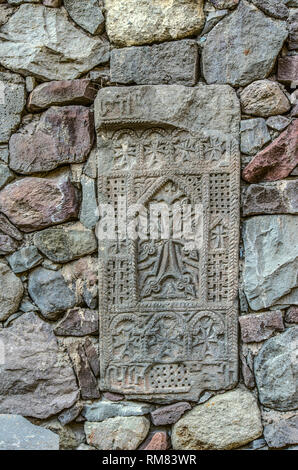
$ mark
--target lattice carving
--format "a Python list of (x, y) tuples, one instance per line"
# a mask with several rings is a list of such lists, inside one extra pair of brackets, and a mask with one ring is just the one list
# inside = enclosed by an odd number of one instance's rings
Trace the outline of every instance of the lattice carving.
[[(137, 227), (146, 220), (147, 224), (142, 237), (121, 239), (118, 234), (119, 222), (115, 223), (115, 239), (100, 243), (100, 274), (102, 278), (100, 295), (101, 333), (101, 389), (121, 392), (136, 398), (148, 397), (153, 401), (174, 401), (178, 399), (196, 399), (204, 389), (218, 390), (228, 388), (237, 380), (237, 308), (235, 304), (237, 287), (237, 258), (239, 223), (239, 154), (236, 134), (202, 128), (199, 132), (171, 121), (170, 125), (157, 124), (158, 120), (151, 105), (152, 119), (141, 119), (141, 106), (145, 87), (136, 87), (135, 93), (118, 88), (114, 100), (108, 94), (99, 105), (103, 122), (99, 130), (99, 169), (104, 168), (99, 177), (99, 198), (101, 203), (112, 205), (116, 217), (120, 211), (121, 198), (126, 198), (127, 206), (134, 205), (128, 216), (128, 222), (137, 220)], [(165, 236), (152, 237), (152, 227), (158, 235), (163, 233), (164, 221), (159, 213), (152, 226), (152, 212), (158, 204), (165, 204), (169, 209), (167, 216), (170, 223)], [(177, 219), (177, 209), (188, 214), (185, 220)], [(194, 239), (185, 235), (194, 232)], [(203, 115), (205, 103), (200, 111)], [(200, 242), (195, 238), (198, 232)], [(198, 119), (194, 113), (192, 120)]]

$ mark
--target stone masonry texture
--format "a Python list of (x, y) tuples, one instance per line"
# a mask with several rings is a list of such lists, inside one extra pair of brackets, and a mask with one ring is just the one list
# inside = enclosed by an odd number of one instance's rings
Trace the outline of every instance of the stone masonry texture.
[(0, 0), (0, 450), (128, 450), (132, 451), (269, 450), (298, 449), (298, 375), (297, 371), (298, 313), (298, 0)]

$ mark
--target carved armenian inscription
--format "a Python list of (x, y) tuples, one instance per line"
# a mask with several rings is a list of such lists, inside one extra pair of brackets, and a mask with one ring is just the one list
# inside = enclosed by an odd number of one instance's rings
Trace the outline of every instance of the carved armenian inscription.
[(153, 400), (197, 399), (203, 390), (216, 390), (230, 388), (237, 379), (237, 308), (239, 205), (239, 165), (238, 142), (239, 108), (234, 92), (227, 86), (201, 86), (194, 88), (179, 86), (142, 86), (126, 88), (111, 87), (100, 91), (95, 106), (98, 141), (98, 191), (101, 220), (98, 226), (100, 296), (101, 386), (103, 390), (110, 390), (137, 397), (148, 396)]

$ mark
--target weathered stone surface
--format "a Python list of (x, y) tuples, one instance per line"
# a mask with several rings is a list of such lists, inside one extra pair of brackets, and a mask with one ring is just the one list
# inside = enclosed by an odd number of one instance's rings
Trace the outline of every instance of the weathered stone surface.
[(7, 165), (5, 164), (0, 163), (0, 190), (7, 184), (11, 182), (14, 178), (14, 174), (10, 171)]
[(103, 394), (103, 398), (104, 398), (111, 401), (115, 402), (122, 401), (125, 397), (124, 395), (113, 393), (107, 392)]
[(266, 341), (255, 359), (254, 366), (255, 375), (260, 401), (264, 406), (281, 411), (286, 411), (298, 408), (298, 380), (297, 359), (298, 327), (292, 327), (279, 335)]
[(23, 247), (22, 249), (7, 257), (9, 263), (12, 270), (16, 273), (21, 273), (26, 271), (40, 264), (43, 258), (38, 251), (34, 246)]
[(263, 341), (269, 338), (276, 332), (284, 330), (283, 317), (281, 311), (269, 311), (256, 314), (252, 314), (244, 315), (239, 317), (239, 321), (241, 330), (241, 338), (244, 343), (259, 342)]
[(264, 149), (256, 155), (244, 169), (242, 173), (243, 179), (251, 183), (256, 183), (262, 181), (275, 181), (287, 177), (296, 166), (298, 162), (298, 119), (295, 119), (280, 136)]
[(209, 32), (221, 19), (229, 13), (230, 12), (226, 9), (222, 9), (224, 10), (217, 10), (208, 12), (205, 23), (203, 31), (201, 32), (201, 36), (203, 36)]
[(285, 317), (285, 321), (288, 323), (298, 323), (298, 306), (291, 306), (287, 311)]
[(53, 271), (39, 267), (32, 271), (29, 276), (28, 291), (32, 299), (40, 309), (42, 315), (46, 318), (52, 320), (56, 320), (67, 309), (74, 307), (76, 301), (74, 293), (68, 287), (60, 271)]
[(17, 318), (10, 327), (0, 330), (0, 340), (4, 342), (5, 348), (5, 364), (0, 366), (0, 412), (19, 414), (44, 419), (61, 411), (66, 408), (70, 407), (77, 401), (78, 393), (75, 377), (69, 361), (62, 357), (58, 350), (57, 341), (50, 325), (42, 320), (34, 313), (26, 313)]
[(67, 336), (82, 336), (90, 334), (94, 335), (98, 333), (98, 324), (99, 320), (98, 311), (94, 310), (79, 308), (75, 308), (68, 311), (64, 318), (58, 323), (54, 330), (56, 335)]
[(0, 142), (8, 142), (12, 132), (16, 130), (21, 120), (21, 114), (25, 105), (25, 83), (23, 78), (18, 75), (0, 71), (0, 120), (1, 124), (0, 131)]
[(298, 10), (296, 9), (292, 9), (290, 10), (289, 23), (289, 28), (288, 49), (290, 50), (297, 50), (298, 48)]
[(241, 370), (245, 386), (249, 389), (253, 389), (255, 386), (255, 381), (254, 377), (253, 368), (251, 364), (249, 364), (248, 358), (242, 354), (240, 355), (241, 365)]
[(60, 444), (60, 450), (72, 450), (76, 448), (85, 441), (85, 436), (84, 429), (83, 425), (74, 423), (70, 426), (66, 425), (62, 425), (60, 421), (56, 418), (52, 418), (52, 419), (42, 423), (46, 429), (50, 430), (59, 436)]
[(297, 274), (298, 252), (298, 247), (296, 241), (298, 226), (298, 222), (297, 217), (288, 215), (268, 215), (261, 217), (252, 217), (245, 222), (243, 235), (245, 251), (244, 284), (245, 293), (250, 306), (254, 310), (260, 310), (275, 305), (294, 304), (298, 304)]
[(239, 447), (257, 438), (262, 435), (262, 428), (260, 412), (256, 400), (252, 394), (245, 390), (237, 389), (214, 397), (203, 404), (196, 406), (184, 416), (173, 426), (172, 437), (173, 448), (181, 450), (227, 450)]
[(9, 155), (9, 150), (8, 145), (2, 144), (0, 144), (0, 160), (5, 163), (8, 163)]
[(39, 121), (34, 120), (12, 136), (9, 143), (10, 153), (10, 168), (19, 173), (24, 174), (31, 174), (37, 172), (50, 171), (66, 163), (79, 163), (84, 162), (92, 147), (94, 138), (94, 132), (93, 115), (88, 108), (81, 106), (66, 106), (64, 107), (53, 107), (43, 113)]
[(35, 246), (46, 256), (53, 262), (62, 263), (66, 263), (75, 259), (94, 252), (97, 247), (97, 243), (96, 238), (93, 232), (84, 228), (81, 224), (76, 224), (63, 227), (49, 228), (35, 234), (34, 241)]
[(55, 8), (59, 8), (61, 6), (62, 0), (43, 0), (43, 5), (49, 7)]
[(19, 306), (23, 293), (23, 286), (21, 281), (10, 269), (7, 265), (1, 262), (0, 265), (0, 283), (1, 287), (0, 292), (0, 321), (4, 321), (12, 314), (16, 312)]
[(255, 80), (266, 78), (269, 74), (274, 64), (276, 58), (288, 34), (286, 24), (286, 22), (274, 20), (266, 16), (253, 5), (244, 0), (240, 2), (237, 9), (218, 23), (210, 32), (204, 45), (202, 54), (203, 66), (203, 73), (207, 83), (228, 83), (234, 86), (240, 85), (244, 86)]
[(291, 122), (290, 119), (289, 119), (284, 116), (270, 116), (266, 121), (267, 126), (272, 129), (277, 131), (281, 131), (285, 129), (290, 123)]
[(159, 408), (152, 412), (151, 413), (151, 419), (154, 425), (158, 426), (163, 425), (167, 425), (176, 423), (186, 411), (191, 409), (191, 405), (187, 402), (180, 402), (175, 404), (164, 407)]
[(288, 111), (291, 107), (290, 102), (277, 83), (270, 80), (258, 80), (247, 86), (240, 94), (240, 100), (243, 113), (264, 117), (269, 117), (267, 116), (282, 114)]
[(263, 118), (243, 120), (242, 119), (240, 128), (241, 136), (241, 152), (246, 154), (253, 155), (259, 151), (264, 145), (271, 141), (271, 137), (265, 122)]
[(105, 0), (106, 18), (106, 28), (110, 41), (120, 46), (126, 46), (139, 45), (175, 39), (179, 39), (198, 34), (204, 25), (203, 0), (185, 0), (182, 2), (178, 0), (174, 0), (166, 3), (162, 0), (155, 0), (154, 5), (146, 0)]
[(87, 359), (91, 369), (95, 377), (98, 377), (100, 373), (99, 354), (98, 349), (98, 343), (93, 341), (92, 341), (90, 337), (87, 337), (84, 342), (84, 348)]
[(116, 403), (109, 401), (101, 401), (99, 402), (95, 402), (90, 405), (85, 405), (82, 414), (86, 419), (87, 421), (94, 422), (100, 422), (105, 420), (111, 418), (117, 417), (142, 416), (150, 413), (155, 407), (149, 404), (139, 402), (121, 401), (120, 403)]
[[(236, 354), (237, 347), (236, 316), (232, 300), (238, 291), (236, 269), (238, 234), (238, 171), (239, 103), (230, 87), (199, 85), (193, 88), (175, 85), (160, 86), (108, 87), (100, 90), (95, 102), (96, 123), (98, 127), (99, 179), (99, 202), (119, 208), (118, 195), (130, 197), (147, 208), (156, 201), (202, 201), (201, 197), (205, 190), (203, 180), (209, 181), (210, 197), (204, 199), (204, 206), (213, 221), (210, 226), (205, 217), (199, 217), (206, 230), (212, 232), (211, 251), (206, 238), (202, 249), (207, 258), (200, 256), (195, 242), (190, 256), (184, 235), (176, 241), (172, 228), (161, 243), (151, 240), (149, 245), (138, 239), (136, 252), (130, 249), (131, 244), (119, 240), (101, 240), (99, 244), (100, 265), (105, 278), (100, 284), (101, 346), (102, 371), (100, 384), (102, 390), (123, 393), (133, 399), (162, 404), (193, 400), (197, 401), (204, 390), (221, 390), (235, 385), (238, 368)], [(205, 337), (209, 338), (209, 324), (217, 338), (212, 345), (199, 346), (196, 338), (202, 334), (202, 323)], [(218, 310), (219, 302), (225, 312), (227, 307), (224, 298), (231, 303), (230, 313), (234, 320), (226, 324), (228, 315), (221, 315)], [(206, 289), (204, 302), (199, 272), (206, 278)], [(219, 214), (231, 223), (225, 227), (219, 225)], [(221, 367), (225, 363), (231, 373), (225, 379)], [(212, 257), (219, 244), (223, 258)], [(210, 357), (221, 366), (209, 367)], [(182, 314), (189, 309), (195, 313), (192, 317)], [(200, 362), (200, 368), (192, 366), (194, 358)], [(225, 348), (232, 352), (228, 359), (224, 352)], [(105, 224), (99, 224), (97, 234), (101, 237), (100, 229)], [(225, 230), (224, 241), (218, 234)], [(234, 187), (230, 198), (229, 183)]]
[(87, 105), (92, 103), (96, 97), (97, 89), (92, 84), (91, 80), (87, 79), (78, 79), (74, 80), (66, 80), (49, 82), (38, 85), (31, 93), (28, 98), (27, 107), (29, 111), (39, 111), (53, 106), (68, 105)]
[(135, 450), (146, 437), (149, 431), (150, 425), (149, 421), (144, 417), (119, 417), (111, 418), (99, 423), (93, 423), (85, 422), (85, 431), (88, 444), (93, 446), (100, 450)]
[(40, 178), (30, 177), (22, 179), (5, 187), (0, 193), (0, 209), (10, 220), (14, 224), (24, 232), (30, 232), (71, 220), (77, 217), (79, 209), (79, 200), (77, 191), (71, 183), (66, 175), (61, 175), (56, 178)]
[(82, 0), (78, 2), (77, 0), (64, 0), (64, 6), (72, 19), (80, 26), (87, 31), (92, 34), (100, 34), (104, 29), (104, 24), (105, 20), (101, 8), (100, 8), (98, 0)]
[(210, 0), (211, 3), (215, 8), (222, 9), (228, 8), (229, 9), (233, 8), (237, 6), (239, 2), (239, 0)]
[(0, 438), (0, 450), (59, 450), (59, 436), (51, 431), (39, 426), (33, 424), (22, 416), (10, 414), (0, 414), (0, 427), (1, 431)]
[(58, 417), (59, 422), (64, 426), (75, 420), (79, 415), (81, 412), (84, 406), (79, 403), (77, 403), (70, 408), (62, 412)]
[(287, 19), (289, 14), (288, 8), (285, 4), (285, 0), (250, 0), (255, 6), (259, 8), (263, 11), (270, 16), (271, 16), (278, 19)]
[(277, 77), (279, 81), (286, 84), (297, 83), (298, 77), (298, 55), (293, 55), (295, 56), (290, 56), (279, 58), (278, 63), (278, 72)]
[(89, 363), (87, 355), (83, 343), (77, 342), (73, 342), (68, 345), (68, 352), (75, 370), (80, 388), (81, 395), (82, 399), (90, 400), (91, 399), (95, 399), (100, 397), (100, 393), (98, 387), (96, 378)]
[(150, 434), (149, 436), (147, 444), (143, 447), (143, 445), (141, 446), (141, 450), (166, 450), (169, 448), (169, 444), (167, 434), (164, 430), (159, 432), (155, 432), (151, 438), (150, 439)]
[(49, 8), (39, 5), (33, 5), (23, 4), (1, 29), (0, 36), (0, 64), (14, 71), (23, 73), (27, 75), (32, 75), (45, 80), (54, 80), (73, 79), (90, 70), (97, 65), (107, 62), (109, 58), (109, 48), (108, 43), (100, 38), (90, 38), (82, 31), (72, 25), (63, 10)]
[(184, 40), (180, 41), (164, 43), (150, 46), (132, 47), (117, 49), (113, 49), (111, 53), (111, 81), (115, 83), (126, 84), (176, 84), (193, 86), (196, 83), (198, 74), (198, 43), (194, 40)]
[(1, 232), (0, 233), (0, 255), (7, 255), (15, 251), (18, 247), (18, 245), (16, 241), (9, 236)]
[(4, 25), (9, 19), (15, 11), (15, 8), (12, 6), (6, 4), (2, 6), (0, 1), (0, 26)]
[(296, 180), (281, 181), (259, 184), (251, 184), (245, 189), (242, 206), (243, 210), (243, 215), (246, 216), (260, 214), (298, 214), (298, 181)]
[(86, 228), (91, 229), (95, 228), (97, 222), (99, 217), (98, 214), (96, 194), (96, 185), (95, 180), (83, 175), (81, 179), (82, 193), (82, 201), (80, 213), (80, 221)]
[(23, 237), (22, 233), (15, 227), (10, 222), (4, 215), (0, 213), (0, 231), (16, 240), (21, 241)]
[(288, 445), (298, 444), (298, 415), (288, 419), (283, 419), (279, 421), (269, 424), (264, 427), (264, 436), (267, 443), (269, 447), (274, 448), (280, 448), (284, 447)]

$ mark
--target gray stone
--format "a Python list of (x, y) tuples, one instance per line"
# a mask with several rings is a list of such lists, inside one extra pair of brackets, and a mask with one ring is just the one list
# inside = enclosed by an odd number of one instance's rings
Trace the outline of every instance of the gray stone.
[(239, 447), (261, 436), (262, 434), (262, 428), (260, 412), (258, 406), (257, 401), (251, 393), (245, 390), (237, 389), (216, 396), (212, 398), (206, 403), (196, 406), (192, 410), (188, 412), (173, 426), (172, 435), (172, 442), (174, 450), (228, 450)]
[(4, 214), (0, 213), (0, 231), (11, 237), (16, 240), (21, 241), (23, 237), (22, 233), (10, 222)]
[(84, 336), (89, 334), (96, 335), (98, 332), (98, 328), (99, 318), (98, 311), (94, 310), (79, 308), (75, 308), (68, 311), (64, 318), (57, 324), (54, 330), (56, 335), (65, 336)]
[(281, 131), (285, 129), (290, 123), (291, 122), (290, 119), (289, 119), (284, 116), (270, 116), (266, 121), (267, 126), (274, 130), (279, 131)]
[(141, 416), (148, 414), (156, 408), (149, 404), (139, 402), (125, 401), (121, 401), (120, 403), (116, 403), (109, 401), (101, 401), (99, 402), (95, 402), (90, 405), (85, 405), (82, 414), (86, 419), (87, 421), (94, 422), (100, 422), (110, 418), (118, 417)]
[(98, 65), (107, 62), (109, 58), (109, 44), (101, 38), (91, 38), (77, 28), (69, 21), (66, 13), (62, 9), (48, 8), (41, 5), (35, 5), (23, 4), (1, 29), (0, 36), (0, 63), (11, 70), (28, 75), (32, 75), (44, 80), (53, 80), (74, 79)]
[(85, 422), (85, 431), (88, 444), (95, 447), (100, 450), (135, 450), (147, 436), (149, 431), (150, 425), (149, 421), (144, 417), (130, 416), (132, 417), (119, 417), (111, 418), (99, 423)]
[[(15, 11), (15, 8), (12, 6), (8, 5), (0, 5), (0, 27), (6, 23)], [(1, 4), (1, 1), (0, 3)]]
[(243, 113), (263, 117), (269, 117), (267, 116), (282, 114), (290, 110), (291, 105), (288, 99), (281, 89), (277, 82), (274, 82), (270, 80), (258, 80), (245, 87), (243, 91), (240, 94), (240, 100)]
[(210, 0), (211, 4), (216, 8), (221, 9), (229, 8), (228, 9), (234, 8), (238, 5), (239, 1), (240, 0)]
[(50, 320), (56, 320), (67, 309), (74, 307), (76, 301), (74, 293), (69, 288), (60, 272), (49, 270), (39, 267), (30, 273), (29, 277), (28, 290), (30, 296), (39, 308), (44, 317)]
[(224, 10), (217, 10), (208, 12), (206, 19), (204, 28), (201, 34), (201, 36), (208, 33), (222, 18), (228, 14), (228, 10), (222, 9)]
[(191, 405), (187, 402), (179, 402), (165, 407), (161, 407), (152, 412), (151, 413), (151, 417), (152, 423), (156, 426), (168, 425), (176, 423), (186, 411), (191, 409)]
[(139, 45), (176, 39), (180, 39), (198, 34), (204, 25), (203, 0), (185, 0), (182, 2), (179, 0), (175, 0), (165, 3), (164, 0), (154, 0), (154, 6), (147, 0), (105, 0), (106, 18), (106, 30), (111, 42), (121, 46), (126, 46)]
[(85, 229), (82, 225), (77, 223), (78, 224), (62, 227), (46, 229), (35, 234), (34, 241), (35, 246), (46, 256), (53, 262), (62, 263), (66, 263), (73, 260), (94, 252), (97, 248), (97, 242), (94, 233), (90, 230)]
[(22, 416), (9, 414), (0, 414), (0, 427), (1, 431), (0, 436), (0, 450), (59, 450), (59, 436), (51, 431), (39, 426), (33, 424)]
[(0, 255), (7, 255), (15, 251), (18, 247), (18, 243), (8, 235), (5, 234), (0, 231)]
[(83, 175), (81, 179), (82, 191), (82, 201), (80, 213), (80, 222), (88, 229), (94, 229), (99, 218), (98, 214), (96, 194), (96, 185), (94, 180), (84, 175)]
[(17, 311), (24, 291), (23, 286), (21, 281), (10, 269), (7, 265), (1, 262), (0, 265), (0, 287), (1, 285), (0, 294), (0, 321), (5, 321), (9, 316)]
[(22, 312), (28, 312), (37, 311), (40, 309), (33, 304), (32, 303), (29, 299), (29, 297), (24, 296), (20, 305), (19, 308)]
[(198, 46), (196, 41), (192, 40), (181, 40), (183, 41), (170, 42), (149, 46), (130, 47), (118, 49), (113, 49), (111, 53), (111, 81), (115, 83), (126, 84), (176, 84), (193, 86), (196, 83), (198, 74)]
[(298, 327), (292, 327), (279, 335), (267, 340), (255, 358), (254, 365), (254, 369), (260, 402), (266, 407), (281, 411), (293, 410), (298, 408), (298, 380), (297, 357), (298, 331)]
[(9, 155), (9, 150), (8, 145), (1, 145), (0, 143), (0, 160), (5, 163), (8, 163)]
[(241, 152), (249, 155), (253, 155), (257, 153), (264, 145), (271, 141), (271, 137), (265, 122), (264, 118), (257, 118), (255, 119), (242, 120), (240, 128), (241, 136)]
[(37, 249), (33, 246), (25, 247), (11, 255), (7, 257), (9, 263), (12, 270), (16, 273), (21, 273), (26, 271), (40, 264), (43, 258), (39, 253)]
[(268, 17), (254, 6), (246, 1), (242, 0), (237, 9), (218, 23), (210, 32), (204, 45), (202, 54), (203, 68), (203, 73), (207, 83), (228, 83), (234, 86), (240, 85), (244, 86), (255, 80), (266, 78), (272, 69), (276, 58), (288, 34), (286, 22), (274, 20)]
[(269, 447), (274, 448), (280, 448), (284, 447), (288, 445), (298, 444), (298, 416), (294, 416), (288, 419), (282, 419), (276, 422), (269, 424), (264, 427), (264, 436), (267, 443)]
[(78, 400), (78, 391), (74, 374), (68, 359), (59, 352), (57, 342), (51, 326), (42, 320), (35, 313), (26, 313), (17, 318), (10, 327), (0, 330), (0, 341), (4, 343), (5, 361), (0, 367), (0, 413), (10, 413), (44, 419), (72, 406)]
[(288, 8), (287, 8), (286, 4), (286, 0), (250, 0), (255, 6), (259, 8), (267, 14), (275, 18), (280, 19), (287, 19), (289, 14)]
[(269, 311), (267, 312), (263, 312), (256, 314), (252, 314), (244, 315), (239, 317), (239, 321), (241, 330), (241, 338), (244, 343), (259, 342), (263, 341), (271, 337), (276, 332), (284, 330), (283, 317), (281, 311)]
[(298, 214), (298, 180), (282, 180), (282, 181), (254, 184), (249, 185), (244, 191), (242, 207), (244, 216), (247, 216), (261, 214)]
[(98, 152), (97, 148), (95, 148), (91, 150), (91, 151), (87, 161), (84, 167), (83, 173), (88, 177), (91, 178), (95, 179), (97, 176), (97, 166)]
[(85, 437), (84, 428), (82, 424), (73, 423), (69, 426), (70, 425), (62, 425), (60, 421), (56, 418), (52, 418), (52, 419), (42, 423), (45, 428), (48, 429), (58, 435), (60, 440), (60, 450), (72, 450), (76, 448), (85, 441)]
[(104, 24), (105, 20), (101, 8), (100, 8), (98, 0), (64, 0), (64, 6), (72, 19), (80, 26), (87, 31), (92, 34), (99, 34), (103, 32), (104, 28)]
[(279, 305), (298, 304), (297, 272), (298, 264), (298, 246), (296, 242), (297, 237), (298, 223), (297, 217), (288, 215), (269, 215), (260, 217), (256, 216), (249, 219), (245, 222), (243, 235), (245, 251), (244, 282), (244, 290), (251, 309), (256, 310), (260, 310), (275, 305)]
[(287, 311), (285, 317), (285, 321), (288, 323), (298, 323), (298, 306), (291, 306)]
[(0, 163), (0, 190), (7, 184), (11, 182), (14, 178), (14, 174), (10, 171), (7, 165), (3, 164)]
[(95, 377), (99, 377), (100, 373), (99, 354), (98, 350), (99, 346), (97, 342), (92, 341), (90, 337), (87, 337), (84, 342), (84, 348), (87, 359), (91, 369)]
[(75, 420), (79, 415), (81, 412), (83, 408), (83, 405), (76, 403), (75, 405), (68, 409), (62, 412), (58, 417), (59, 422), (64, 426)]
[[(21, 114), (25, 106), (25, 82), (23, 78), (18, 75), (0, 71), (0, 120), (1, 124), (0, 131), (0, 143), (8, 142), (11, 135), (16, 129), (20, 123), (21, 119)], [(0, 58), (1, 56), (1, 45), (0, 50)]]

